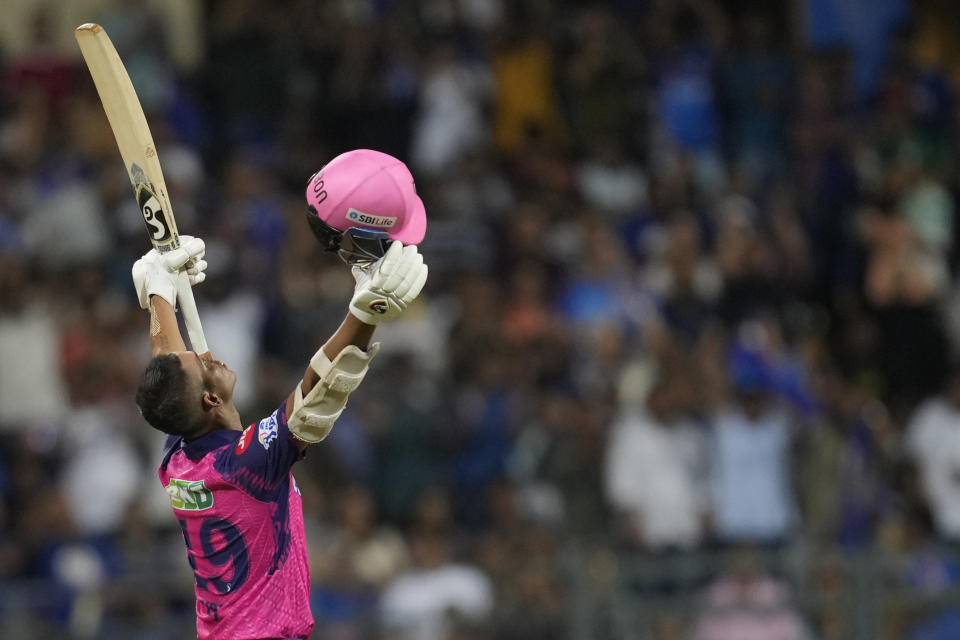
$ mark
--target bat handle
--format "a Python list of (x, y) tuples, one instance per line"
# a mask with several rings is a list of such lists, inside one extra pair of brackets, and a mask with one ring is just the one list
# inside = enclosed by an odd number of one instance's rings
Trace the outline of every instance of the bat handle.
[(188, 276), (185, 272), (180, 272), (177, 279), (177, 295), (192, 349), (199, 354), (209, 351), (205, 338)]

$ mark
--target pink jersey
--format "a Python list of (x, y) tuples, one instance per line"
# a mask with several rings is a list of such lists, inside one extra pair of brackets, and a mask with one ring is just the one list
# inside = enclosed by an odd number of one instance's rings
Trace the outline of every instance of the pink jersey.
[(218, 430), (188, 443), (170, 435), (158, 476), (167, 491), (184, 536), (188, 560), (195, 576), (197, 630), (200, 640), (248, 640), (308, 638), (314, 625), (309, 603), (310, 582), (301, 497), (290, 470), (293, 464), (302, 457), (287, 427), (285, 409), (283, 405), (270, 416), (242, 431)]

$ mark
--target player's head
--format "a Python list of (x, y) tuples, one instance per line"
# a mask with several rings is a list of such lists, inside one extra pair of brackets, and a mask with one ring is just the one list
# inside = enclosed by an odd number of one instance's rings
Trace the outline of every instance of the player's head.
[(392, 240), (397, 240), (406, 245), (421, 243), (426, 232), (426, 217), (424, 205), (416, 191), (411, 173), (402, 161), (385, 153), (366, 149), (358, 149), (341, 154), (329, 162), (309, 179), (306, 191), (308, 210), (306, 219), (325, 251), (336, 252), (350, 264), (374, 261), (383, 255)]
[(165, 433), (182, 436), (188, 439), (201, 435), (215, 427), (221, 408), (232, 405), (232, 395), (236, 380), (235, 373), (221, 362), (215, 360), (208, 354), (199, 355), (192, 351), (183, 351), (155, 356), (148, 365), (136, 395), (136, 401), (144, 417), (150, 425)]

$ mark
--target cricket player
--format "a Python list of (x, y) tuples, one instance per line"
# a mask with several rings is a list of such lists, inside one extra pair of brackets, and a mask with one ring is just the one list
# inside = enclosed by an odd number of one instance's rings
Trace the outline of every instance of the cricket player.
[(301, 381), (271, 414), (253, 423), (244, 423), (232, 401), (235, 373), (209, 353), (187, 351), (175, 318), (177, 274), (184, 269), (194, 285), (204, 280), (203, 240), (182, 236), (181, 248), (161, 255), (151, 250), (133, 265), (133, 278), (141, 307), (150, 311), (150, 342), (153, 354), (137, 393), (137, 404), (148, 423), (168, 435), (159, 472), (183, 534), (188, 561), (195, 575), (197, 630), (200, 640), (307, 639), (314, 625), (309, 605), (310, 582), (301, 498), (290, 469), (309, 445), (324, 439), (343, 410), (349, 395), (361, 382), (380, 344), (370, 342), (377, 323), (398, 317), (420, 293), (428, 272), (416, 247), (425, 232), (425, 214), (406, 167), (397, 159), (365, 149), (340, 155), (312, 177), (307, 192), (310, 226), (327, 250), (339, 252), (352, 268), (356, 286), (344, 322), (313, 356)]

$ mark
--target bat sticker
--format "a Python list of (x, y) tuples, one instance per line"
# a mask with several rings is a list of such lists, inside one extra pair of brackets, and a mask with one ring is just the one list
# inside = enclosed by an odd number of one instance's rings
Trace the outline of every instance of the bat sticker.
[(140, 167), (136, 164), (132, 164), (131, 172), (138, 204), (152, 241), (156, 245), (165, 244), (171, 241), (173, 236), (169, 223), (166, 219), (160, 200), (160, 195)]

